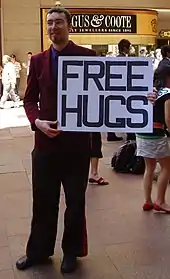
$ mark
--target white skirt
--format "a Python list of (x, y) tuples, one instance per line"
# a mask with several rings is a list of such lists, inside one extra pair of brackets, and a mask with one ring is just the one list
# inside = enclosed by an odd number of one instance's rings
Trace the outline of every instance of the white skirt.
[(156, 159), (163, 158), (170, 156), (170, 149), (167, 136), (159, 139), (144, 139), (137, 136), (136, 138), (137, 150), (137, 156), (141, 156), (145, 158), (152, 158)]

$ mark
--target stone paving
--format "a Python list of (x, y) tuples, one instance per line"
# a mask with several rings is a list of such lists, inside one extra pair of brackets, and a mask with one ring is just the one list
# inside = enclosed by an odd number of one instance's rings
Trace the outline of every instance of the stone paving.
[[(89, 256), (81, 261), (79, 268), (75, 274), (70, 276), (64, 276), (73, 279), (170, 279), (170, 216), (161, 214), (142, 212), (141, 207), (143, 200), (143, 194), (140, 176), (117, 175), (110, 169), (110, 161), (113, 151), (117, 149), (118, 144), (108, 143), (104, 142), (104, 158), (101, 162), (100, 167), (100, 172), (111, 183), (107, 186), (95, 186), (89, 185), (87, 193), (87, 212), (89, 243)], [(59, 271), (61, 255), (60, 244), (62, 236), (63, 223), (64, 195), (61, 195), (61, 206), (59, 222), (59, 228), (56, 246), (56, 252), (53, 261), (53, 265), (34, 268), (24, 272), (17, 271), (15, 267), (15, 262), (19, 256), (23, 255), (28, 234), (30, 229), (31, 213), (31, 175), (30, 154), (33, 144), (33, 138), (29, 126), (22, 126), (28, 124), (22, 107), (19, 109), (7, 109), (0, 112), (0, 225), (0, 279), (59, 279), (63, 278)], [(170, 193), (168, 193), (168, 198), (170, 203)]]

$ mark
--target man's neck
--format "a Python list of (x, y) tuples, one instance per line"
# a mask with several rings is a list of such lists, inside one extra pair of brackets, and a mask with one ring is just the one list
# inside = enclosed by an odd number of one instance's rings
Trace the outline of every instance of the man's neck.
[(53, 48), (57, 51), (61, 51), (68, 45), (69, 41), (65, 41), (65, 42), (58, 44), (53, 43)]

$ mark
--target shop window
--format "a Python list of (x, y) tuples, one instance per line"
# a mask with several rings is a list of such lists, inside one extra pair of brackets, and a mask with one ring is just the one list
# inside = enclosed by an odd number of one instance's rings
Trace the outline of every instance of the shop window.
[(165, 45), (170, 45), (170, 40), (168, 39), (157, 39), (157, 48), (160, 48)]
[(108, 45), (92, 45), (92, 49), (95, 50), (98, 56), (106, 56), (106, 55), (108, 52)]

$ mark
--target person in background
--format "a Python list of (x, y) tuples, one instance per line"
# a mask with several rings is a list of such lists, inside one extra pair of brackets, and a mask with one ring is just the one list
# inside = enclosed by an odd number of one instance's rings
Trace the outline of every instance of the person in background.
[(160, 63), (162, 59), (161, 49), (159, 48), (157, 49), (156, 49), (154, 54), (155, 54), (154, 64), (153, 66), (154, 72), (158, 67), (158, 66)]
[(97, 132), (91, 134), (91, 168), (89, 182), (91, 184), (96, 184), (100, 186), (108, 185), (110, 183), (104, 179), (104, 178), (99, 175), (99, 161), (102, 157), (103, 159), (102, 150), (102, 144), (101, 133), (97, 133)]
[[(160, 70), (165, 66), (168, 66), (166, 65), (170, 66), (170, 46), (168, 45), (166, 45), (162, 47), (161, 50), (162, 60), (159, 62), (158, 67), (157, 69)], [(166, 135), (169, 137), (170, 137), (170, 133), (166, 128), (165, 126), (166, 131)]]
[(20, 79), (21, 65), (16, 59), (16, 57), (13, 53), (11, 56), (11, 62), (15, 65), (16, 75), (16, 84), (15, 93), (18, 97), (19, 95), (19, 91)]
[[(156, 70), (154, 76), (154, 84), (158, 91), (158, 97), (155, 103), (153, 113), (153, 133), (137, 134), (136, 138), (137, 148), (137, 156), (142, 156), (145, 161), (145, 172), (143, 180), (144, 191), (145, 197), (145, 202), (143, 206), (143, 211), (149, 211), (153, 209), (157, 211), (161, 211), (166, 213), (170, 213), (170, 206), (166, 202), (165, 196), (168, 183), (170, 179), (170, 149), (167, 138), (165, 135), (165, 130), (164, 126), (166, 122), (169, 131), (170, 129), (170, 66), (165, 66), (161, 68)], [(158, 160), (161, 168), (157, 183), (157, 197), (155, 202), (153, 203), (151, 194), (152, 192), (152, 187), (154, 172)]]
[(19, 107), (19, 100), (16, 95), (15, 93), (16, 83), (16, 72), (14, 64), (11, 61), (11, 57), (7, 55), (4, 55), (3, 58), (3, 66), (4, 66), (2, 74), (3, 93), (3, 94), (0, 101), (0, 108), (3, 109), (6, 102), (9, 96), (10, 96), (12, 100), (14, 103), (14, 107)]
[(0, 68), (0, 99), (2, 97), (3, 91), (2, 78), (3, 67), (1, 65)]
[(139, 57), (146, 57), (147, 56), (147, 52), (146, 48), (141, 48), (139, 52)]
[(163, 67), (167, 65), (170, 65), (170, 46), (168, 45), (166, 45), (162, 47), (161, 50), (162, 59), (159, 63), (158, 66), (158, 70), (159, 70)]
[[(97, 132), (91, 134), (91, 153), (90, 168), (90, 172), (89, 183), (93, 185), (93, 184), (101, 186), (108, 185), (109, 183), (103, 177), (99, 175), (99, 161), (102, 157), (103, 159), (102, 150), (102, 142), (101, 133), (97, 133)], [(101, 54), (101, 57), (105, 57), (105, 54)]]
[[(127, 39), (123, 39), (118, 43), (119, 55), (118, 53), (117, 57), (125, 57), (129, 56), (131, 48), (131, 44), (130, 41), (126, 40)], [(107, 134), (107, 141), (120, 141), (124, 139), (121, 137), (117, 137), (116, 134), (111, 132)], [(127, 141), (130, 140), (135, 140), (136, 138), (134, 133), (127, 133)]]
[(28, 52), (27, 55), (28, 60), (27, 63), (24, 63), (22, 64), (23, 66), (27, 71), (27, 77), (29, 75), (30, 67), (30, 63), (32, 55), (32, 52)]

